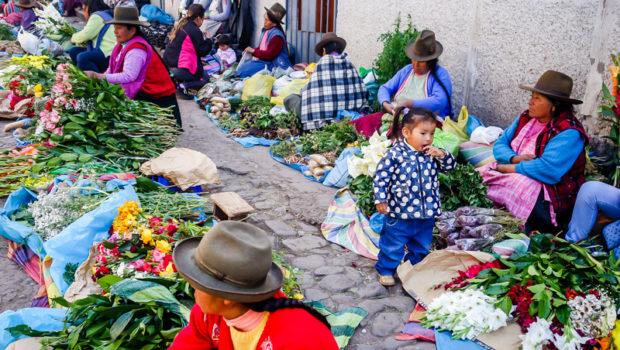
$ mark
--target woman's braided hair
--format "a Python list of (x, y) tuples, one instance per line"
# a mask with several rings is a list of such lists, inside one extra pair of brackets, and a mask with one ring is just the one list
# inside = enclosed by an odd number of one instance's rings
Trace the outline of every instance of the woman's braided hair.
[(448, 117), (452, 117), (453, 116), (453, 112), (450, 93), (449, 94), (447, 89), (443, 83), (438, 77), (436, 73), (437, 66), (438, 62), (437, 58), (434, 59), (427, 62), (429, 69), (431, 73), (434, 78), (440, 85), (444, 91), (448, 99), (449, 108), (449, 112)]
[(296, 299), (286, 298), (271, 298), (266, 300), (258, 302), (246, 304), (250, 309), (257, 312), (274, 312), (281, 309), (302, 309), (306, 311), (330, 329), (330, 325), (326, 318), (315, 309)]

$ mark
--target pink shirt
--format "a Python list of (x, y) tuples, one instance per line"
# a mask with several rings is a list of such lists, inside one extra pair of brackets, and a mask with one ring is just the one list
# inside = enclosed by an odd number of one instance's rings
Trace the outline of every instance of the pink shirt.
[(224, 50), (218, 49), (216, 55), (217, 56), (218, 56), (224, 65), (229, 67), (230, 66), (235, 62), (236, 62), (236, 56), (235, 51), (231, 48), (226, 49), (228, 50)]

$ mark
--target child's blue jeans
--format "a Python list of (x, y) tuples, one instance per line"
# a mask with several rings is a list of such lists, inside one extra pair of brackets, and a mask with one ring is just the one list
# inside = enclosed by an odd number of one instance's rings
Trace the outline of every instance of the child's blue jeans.
[(403, 258), (405, 245), (409, 251), (404, 258), (414, 264), (418, 263), (428, 254), (432, 240), (432, 234), (434, 223), (434, 218), (426, 219), (413, 219), (407, 220), (394, 218), (387, 216), (379, 242), (380, 251), (378, 257), (378, 261), (375, 266), (376, 269), (380, 275), (393, 275)]

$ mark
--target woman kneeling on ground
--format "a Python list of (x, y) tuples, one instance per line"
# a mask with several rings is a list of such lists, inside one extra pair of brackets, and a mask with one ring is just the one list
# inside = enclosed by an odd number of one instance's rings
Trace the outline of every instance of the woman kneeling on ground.
[(368, 115), (351, 122), (359, 133), (369, 137), (376, 131), (380, 130), (383, 115), (387, 113), (392, 114), (400, 108), (424, 107), (428, 109), (441, 118), (453, 115), (451, 101), (452, 86), (450, 76), (446, 69), (438, 65), (438, 59), (444, 48), (435, 38), (434, 32), (427, 30), (423, 30), (415, 41), (407, 45), (406, 53), (413, 63), (404, 67), (391, 79), (379, 88), (377, 98), (385, 111)]
[(179, 88), (183, 89), (192, 88), (200, 89), (208, 80), (208, 75), (203, 68), (201, 57), (205, 56), (211, 51), (212, 45), (212, 40), (204, 38), (202, 33), (199, 28), (202, 23), (205, 10), (200, 4), (192, 4), (189, 8), (187, 15), (175, 27), (170, 35), (170, 42), (166, 48), (163, 56), (163, 60), (173, 74), (174, 79), (178, 82), (184, 84)]
[(168, 71), (157, 53), (141, 34), (139, 26), (150, 26), (148, 22), (140, 22), (137, 7), (116, 7), (114, 13), (114, 19), (105, 23), (114, 25), (114, 32), (117, 42), (110, 57), (108, 68), (104, 74), (91, 71), (86, 72), (89, 76), (104, 79), (111, 83), (121, 84), (128, 98), (150, 102), (164, 108), (173, 106), (173, 114), (180, 128), (181, 126), (180, 112), (176, 98), (176, 89)]
[(99, 73), (103, 72), (107, 69), (109, 58), (116, 43), (116, 39), (114, 35), (114, 28), (109, 24), (103, 22), (113, 20), (113, 11), (105, 4), (103, 0), (82, 0), (83, 12), (87, 22), (84, 29), (74, 34), (71, 38), (71, 43), (78, 45), (83, 44), (92, 45), (92, 48), (74, 46), (69, 52), (72, 62), (80, 69), (86, 71), (94, 71)]
[(205, 236), (186, 239), (177, 245), (173, 253), (174, 264), (178, 272), (194, 287), (196, 304), (191, 311), (189, 325), (180, 331), (169, 350), (200, 349), (339, 349), (324, 316), (296, 299), (287, 299), (280, 290), (284, 277), (279, 266), (272, 262), (272, 253), (270, 240), (264, 231), (250, 224), (233, 221), (223, 221), (214, 226)]
[(585, 181), (584, 173), (586, 160), (584, 148), (590, 140), (581, 124), (574, 115), (573, 104), (583, 103), (578, 100), (570, 98), (573, 83), (572, 78), (562, 73), (550, 70), (542, 75), (534, 87), (519, 86), (532, 92), (528, 110), (524, 111), (493, 145), (493, 153), (497, 162), (493, 162), (477, 169), (489, 187), (487, 196), (495, 202), (506, 207), (515, 217), (526, 221), (526, 230), (553, 233), (566, 230), (579, 189)]

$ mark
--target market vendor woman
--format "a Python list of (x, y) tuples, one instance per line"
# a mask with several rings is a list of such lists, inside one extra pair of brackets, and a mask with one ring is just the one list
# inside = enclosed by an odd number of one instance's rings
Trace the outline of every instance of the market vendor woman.
[(121, 84), (127, 96), (131, 99), (151, 102), (161, 107), (173, 107), (173, 113), (180, 128), (181, 122), (179, 109), (176, 97), (176, 89), (168, 71), (159, 55), (141, 34), (140, 26), (150, 26), (149, 22), (140, 22), (137, 7), (116, 7), (114, 13), (114, 19), (105, 23), (114, 25), (114, 32), (117, 42), (110, 57), (108, 69), (103, 74), (90, 71), (86, 72), (89, 76), (104, 79), (111, 83)]
[(452, 86), (450, 76), (446, 69), (438, 65), (438, 58), (443, 51), (443, 47), (435, 38), (434, 32), (427, 30), (423, 30), (415, 41), (407, 45), (406, 50), (407, 57), (411, 59), (412, 64), (406, 66), (397, 72), (395, 76), (379, 88), (377, 98), (385, 112), (374, 113), (358, 119), (352, 122), (358, 132), (368, 137), (380, 129), (382, 118), (385, 113), (391, 114), (400, 108), (424, 107), (430, 110), (442, 119), (453, 115), (451, 103)]
[(286, 38), (282, 25), (282, 20), (286, 13), (286, 9), (280, 4), (276, 3), (270, 9), (265, 8), (266, 12), (264, 16), (264, 27), (261, 34), (259, 47), (255, 48), (247, 47), (243, 53), (248, 53), (254, 56), (253, 60), (249, 61), (238, 67), (237, 71), (235, 75), (239, 77), (249, 77), (266, 68), (271, 70), (277, 67), (286, 69), (292, 66), (290, 61)]
[(325, 318), (314, 309), (295, 299), (287, 299), (280, 290), (283, 282), (283, 273), (279, 266), (272, 262), (272, 253), (270, 240), (264, 231), (248, 223), (232, 221), (222, 221), (215, 226), (203, 237), (189, 238), (177, 244), (172, 255), (177, 271), (194, 287), (196, 304), (191, 311), (189, 325), (182, 329), (169, 349), (175, 350), (206, 349), (309, 349), (336, 350), (338, 346)]
[(573, 82), (568, 75), (548, 69), (539, 79), (534, 87), (519, 86), (523, 89), (532, 91), (528, 109), (522, 113), (494, 144), (493, 153), (498, 162), (492, 162), (478, 169), (489, 188), (487, 196), (495, 202), (506, 207), (515, 217), (526, 221), (526, 230), (531, 231), (536, 230), (546, 233), (556, 233), (567, 228), (579, 189), (585, 181), (584, 173), (586, 160), (584, 148), (589, 140), (584, 128), (574, 115), (573, 105), (583, 103), (579, 100), (570, 98)]

